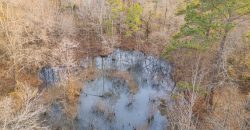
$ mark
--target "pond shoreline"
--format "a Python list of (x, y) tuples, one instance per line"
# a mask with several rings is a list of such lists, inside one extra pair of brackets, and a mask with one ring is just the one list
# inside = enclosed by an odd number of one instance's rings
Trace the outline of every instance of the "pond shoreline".
[[(144, 91), (144, 87), (149, 88), (149, 93), (156, 93), (152, 95), (159, 95), (158, 91), (163, 94), (165, 93), (167, 96), (167, 90), (169, 93), (172, 89), (174, 84), (170, 77), (171, 69), (170, 65), (164, 60), (155, 58), (154, 56), (148, 56), (142, 52), (136, 51), (124, 51), (117, 48), (113, 53), (104, 57), (98, 56), (94, 60), (88, 61), (83, 60), (82, 68), (85, 69), (93, 68), (93, 72), (89, 72), (93, 74), (93, 77), (88, 79), (88, 78), (83, 81), (84, 86), (81, 92), (81, 95), (79, 100), (81, 105), (81, 98), (86, 97), (101, 100), (110, 100), (111, 97), (113, 97), (113, 93), (101, 93), (99, 94), (94, 91), (92, 92), (85, 92), (91, 82), (99, 82), (99, 87), (103, 86), (105, 90), (105, 88), (104, 81), (109, 82), (113, 84), (112, 87), (115, 84), (119, 86), (124, 89), (125, 88), (121, 86), (126, 86), (129, 95), (137, 97), (138, 92)], [(147, 102), (152, 100), (158, 105), (154, 106), (158, 112), (158, 116), (149, 116), (150, 118), (145, 117), (133, 122), (140, 122), (144, 121), (151, 122), (155, 125), (160, 122), (156, 121), (165, 116), (161, 116), (160, 111), (157, 109), (159, 104), (160, 99), (164, 97), (163, 95), (156, 99), (150, 99), (153, 98), (148, 95), (149, 97), (145, 96), (137, 103), (146, 101)], [(129, 123), (124, 126), (117, 125), (113, 125), (113, 127), (121, 128), (127, 126), (127, 129), (133, 129), (129, 127)], [(119, 114), (117, 113), (119, 109), (115, 107), (115, 116), (118, 120)], [(172, 86), (169, 88), (161, 92), (161, 88), (163, 87)], [(82, 116), (75, 116), (78, 121), (82, 120)], [(147, 113), (146, 106), (140, 109), (146, 113)], [(112, 83), (112, 79), (118, 79), (117, 82)], [(134, 124), (133, 127), (139, 127), (139, 125)], [(97, 79), (101, 77), (105, 79), (96, 80)], [(126, 106), (131, 106), (127, 105), (133, 102), (128, 102)], [(124, 85), (118, 85), (118, 84), (122, 83), (122, 81)], [(81, 112), (79, 108), (77, 113)], [(160, 126), (156, 127), (161, 130)], [(95, 101), (92, 99), (90, 99), (90, 101)], [(76, 106), (79, 103), (75, 103)], [(85, 106), (84, 102), (82, 106)], [(100, 119), (99, 122), (103, 122)], [(124, 118), (119, 117), (123, 120)], [(54, 75), (51, 74), (50, 77)], [(57, 79), (56, 77), (52, 79)], [(142, 104), (138, 106), (143, 106)], [(94, 117), (93, 115), (89, 117)], [(123, 90), (120, 90), (121, 93)], [(78, 129), (82, 129), (81, 127)], [(99, 111), (99, 109), (96, 110)], [(83, 127), (86, 128), (86, 126)]]

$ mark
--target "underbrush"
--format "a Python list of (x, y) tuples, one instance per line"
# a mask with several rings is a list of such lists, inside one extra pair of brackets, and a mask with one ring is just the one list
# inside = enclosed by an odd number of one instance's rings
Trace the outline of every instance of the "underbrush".
[(17, 83), (17, 87), (15, 88), (14, 92), (10, 93), (9, 96), (8, 96), (1, 98), (0, 105), (0, 115), (1, 113), (0, 122), (0, 128), (4, 130), (13, 129), (26, 130), (43, 129), (47, 129), (48, 127), (42, 125), (44, 121), (44, 120), (39, 117), (46, 111), (46, 106), (43, 105), (39, 103), (41, 99), (37, 88), (33, 88), (29, 85), (27, 84)]

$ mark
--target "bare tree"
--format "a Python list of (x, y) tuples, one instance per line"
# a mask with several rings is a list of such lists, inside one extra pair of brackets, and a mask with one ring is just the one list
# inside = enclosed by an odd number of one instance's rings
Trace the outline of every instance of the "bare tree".
[[(32, 87), (26, 84), (18, 84), (18, 86), (17, 91), (13, 93), (18, 97), (10, 96), (6, 97), (1, 100), (0, 103), (0, 115), (1, 113), (0, 122), (0, 128), (3, 130), (15, 129), (16, 130), (28, 130), (41, 129), (45, 129), (47, 128), (42, 126), (42, 119), (40, 119), (41, 114), (45, 112), (45, 110), (46, 110), (44, 106), (39, 104), (39, 100), (38, 90), (36, 89), (32, 89)], [(20, 104), (19, 109), (15, 106), (18, 102)]]
[(225, 86), (221, 91), (217, 91), (215, 94), (214, 99), (214, 105), (215, 103), (214, 109), (212, 112), (205, 116), (205, 121), (211, 129), (218, 130), (234, 130), (236, 129), (245, 130), (249, 129), (249, 114), (246, 110), (245, 108), (247, 101), (246, 103), (246, 98), (242, 95), (239, 94), (238, 88), (231, 84), (228, 84), (228, 86)]
[[(66, 71), (64, 74), (64, 70), (61, 74), (59, 71), (59, 75), (62, 80), (61, 79), (62, 84), (67, 84), (67, 83), (71, 78), (73, 73), (73, 69), (76, 68), (77, 64), (76, 57), (74, 51), (78, 46), (79, 44), (70, 40), (67, 38), (63, 38), (61, 42), (59, 43), (57, 48), (53, 49), (52, 54), (52, 56), (50, 60), (50, 64), (55, 67), (58, 67), (65, 70)], [(62, 82), (65, 81), (66, 81), (66, 83)]]
[(177, 129), (180, 130), (196, 130), (197, 128), (198, 119), (197, 118), (194, 112), (193, 113), (194, 106), (199, 95), (200, 86), (203, 78), (204, 76), (204, 70), (201, 68), (200, 63), (200, 59), (198, 59), (195, 64), (193, 68), (192, 75), (191, 88), (187, 87), (189, 88), (183, 92), (180, 92), (182, 91), (173, 94), (177, 96), (177, 99), (173, 102), (170, 103), (167, 109), (167, 115), (169, 122), (169, 128), (173, 130)]
[(49, 51), (48, 46), (47, 48), (47, 43), (51, 41), (49, 37), (49, 33), (52, 32), (52, 29), (55, 24), (54, 19), (56, 11), (51, 9), (49, 4), (44, 1), (33, 1), (23, 0), (25, 1), (17, 0), (4, 0), (0, 2), (1, 8), (1, 14), (3, 14), (3, 18), (0, 21), (1, 34), (4, 36), (1, 42), (2, 47), (6, 50), (6, 56), (10, 59), (8, 65), (9, 63), (9, 69), (13, 76), (14, 74), (14, 79), (17, 80), (19, 72), (26, 68), (35, 68), (40, 66), (46, 62), (46, 56)]

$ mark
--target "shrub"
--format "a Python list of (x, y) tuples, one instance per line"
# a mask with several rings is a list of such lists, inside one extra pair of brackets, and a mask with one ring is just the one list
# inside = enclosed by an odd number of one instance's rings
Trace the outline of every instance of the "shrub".
[[(1, 113), (0, 120), (0, 128), (3, 129), (27, 130), (42, 129), (46, 129), (46, 127), (42, 127), (42, 122), (43, 122), (40, 118), (41, 114), (45, 112), (46, 109), (43, 105), (39, 104), (39, 99), (38, 90), (33, 88), (30, 86), (26, 84), (22, 84), (18, 83), (15, 92), (6, 97), (5, 97), (1, 100), (0, 101), (0, 115)], [(18, 110), (17, 107), (17, 103), (19, 104)]]

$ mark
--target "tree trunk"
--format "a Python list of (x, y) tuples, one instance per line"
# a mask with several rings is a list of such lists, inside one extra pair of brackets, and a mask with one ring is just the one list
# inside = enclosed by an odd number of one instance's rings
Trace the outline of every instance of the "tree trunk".
[(223, 61), (223, 55), (225, 47), (226, 41), (229, 31), (229, 29), (225, 28), (224, 30), (224, 34), (222, 38), (220, 43), (220, 47), (218, 51), (217, 52), (214, 65), (213, 64), (212, 73), (212, 84), (209, 91), (208, 98), (208, 104), (210, 108), (213, 106), (213, 97), (215, 89), (216, 84), (218, 81), (218, 74), (220, 70), (220, 65)]

